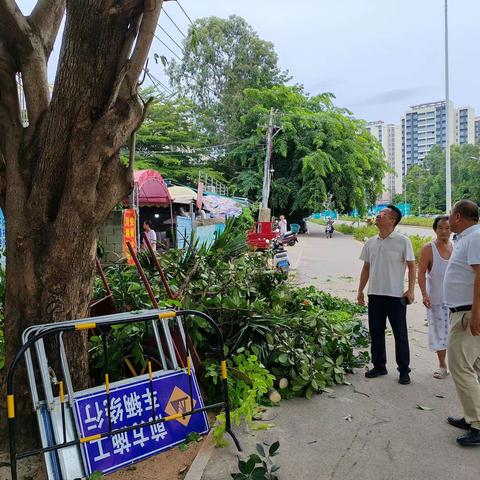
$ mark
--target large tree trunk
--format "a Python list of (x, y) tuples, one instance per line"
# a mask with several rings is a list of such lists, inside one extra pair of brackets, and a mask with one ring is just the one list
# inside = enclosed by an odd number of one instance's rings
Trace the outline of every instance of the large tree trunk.
[[(5, 311), (6, 365), (10, 364), (21, 344), (21, 332), (30, 325), (86, 317), (91, 296), (98, 229), (114, 206), (127, 196), (132, 186), (132, 165), (124, 165), (119, 158), (119, 149), (142, 122), (146, 106), (140, 103), (137, 93), (138, 80), (145, 63), (162, 4), (161, 0), (132, 0), (123, 2), (102, 0), (67, 0), (66, 5), (66, 22), (56, 80), (50, 100), (46, 66), (65, 8), (65, 0), (40, 0), (30, 16), (25, 18), (10, 0), (0, 0), (0, 200), (5, 213), (7, 228), (7, 282)], [(88, 367), (85, 335), (70, 335), (67, 347), (74, 386), (80, 388), (88, 385)], [(24, 372), (18, 371), (16, 396), (17, 412), (31, 412)], [(16, 73), (21, 74), (27, 104), (28, 126), (21, 125)]]

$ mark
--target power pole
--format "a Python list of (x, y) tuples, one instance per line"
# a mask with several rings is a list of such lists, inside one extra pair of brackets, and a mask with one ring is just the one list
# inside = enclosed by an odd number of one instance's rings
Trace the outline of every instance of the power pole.
[(450, 145), (450, 107), (449, 84), (449, 68), (448, 23), (448, 0), (445, 0), (445, 85), (446, 107), (446, 160), (445, 164), (446, 172), (446, 213), (449, 214), (452, 207), (452, 193), (451, 170)]
[(274, 134), (274, 109), (271, 108), (266, 140), (266, 153), (264, 165), (264, 173), (262, 195), (262, 204), (259, 213), (259, 221), (270, 222), (270, 209), (268, 208), (268, 204), (270, 192), (271, 180), (271, 166), (272, 146), (272, 142)]

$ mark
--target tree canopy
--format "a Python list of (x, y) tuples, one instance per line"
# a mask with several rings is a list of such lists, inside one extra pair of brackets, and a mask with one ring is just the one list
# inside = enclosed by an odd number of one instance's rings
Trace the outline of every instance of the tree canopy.
[[(423, 164), (415, 165), (408, 170), (406, 178), (407, 202), (412, 204), (413, 213), (436, 213), (445, 212), (446, 206), (445, 183), (445, 152), (440, 146), (434, 146), (426, 157)], [(451, 147), (452, 181), (452, 200), (455, 202), (463, 198), (467, 198), (480, 203), (480, 186), (478, 180), (480, 176), (480, 145), (455, 145)]]
[(271, 107), (275, 110), (275, 123), (279, 130), (274, 140), (273, 147), (272, 165), (274, 169), (270, 205), (278, 213), (301, 215), (324, 208), (328, 202), (333, 202), (335, 207), (341, 210), (356, 208), (363, 211), (366, 205), (375, 201), (382, 188), (382, 179), (387, 168), (380, 146), (366, 130), (364, 122), (355, 119), (346, 111), (335, 106), (331, 93), (310, 97), (300, 87), (281, 85), (263, 89), (246, 89), (239, 109), (241, 114), (236, 136), (248, 139), (248, 143), (232, 150), (227, 154), (223, 166), (227, 175), (231, 178), (239, 195), (260, 198), (262, 177), (265, 154), (261, 147), (264, 143), (265, 131)]
[(194, 112), (195, 106), (190, 99), (183, 97), (168, 99), (157, 95), (152, 97), (154, 93), (150, 87), (142, 91), (142, 98), (153, 98), (143, 123), (137, 134), (135, 168), (152, 168), (158, 170), (164, 178), (172, 180), (177, 183), (196, 184), (200, 171), (218, 179), (224, 181), (222, 174), (213, 168), (217, 156), (214, 149), (210, 143), (208, 135), (198, 129), (198, 125), (194, 118)]
[(259, 38), (252, 28), (243, 18), (234, 15), (226, 19), (211, 17), (196, 20), (189, 30), (184, 46), (182, 62), (173, 60), (168, 69), (171, 84), (180, 94), (190, 97), (196, 105), (203, 126), (217, 141), (230, 133), (230, 126), (237, 119), (237, 105), (242, 99), (245, 88), (260, 88), (269, 87), (286, 80), (286, 75), (279, 70), (278, 59), (273, 44)]

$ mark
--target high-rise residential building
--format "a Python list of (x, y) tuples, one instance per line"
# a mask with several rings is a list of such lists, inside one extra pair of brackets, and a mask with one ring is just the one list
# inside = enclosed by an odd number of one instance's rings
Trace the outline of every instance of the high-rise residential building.
[[(411, 166), (415, 164), (422, 163), (427, 154), (434, 145), (446, 146), (447, 133), (446, 130), (446, 101), (429, 103), (413, 106), (406, 112), (402, 120), (402, 135), (404, 143), (404, 173)], [(449, 138), (451, 144), (455, 143), (455, 111), (453, 107), (453, 102), (450, 102), (450, 107)]]
[(392, 200), (394, 195), (403, 193), (403, 172), (402, 167), (403, 163), (402, 148), (402, 131), (399, 125), (388, 124), (389, 146), (388, 160), (395, 173), (390, 175), (390, 190), (392, 193)]
[(480, 117), (476, 117), (475, 120), (475, 143), (480, 142)]
[(394, 172), (387, 172), (383, 181), (383, 193), (380, 201), (385, 202), (389, 202), (393, 200), (394, 195), (402, 193), (402, 146), (401, 127), (390, 124), (388, 125), (381, 121), (367, 123), (367, 128), (373, 137), (377, 138), (383, 149), (386, 162)]
[[(434, 145), (438, 145), (445, 148), (447, 136), (446, 127), (446, 101), (442, 101), (413, 106), (403, 115), (401, 124), (402, 132), (402, 151), (403, 165), (402, 170), (404, 175), (410, 166), (421, 163)], [(476, 138), (480, 138), (480, 123), (476, 123), (474, 108), (467, 106), (458, 108), (454, 108), (453, 102), (450, 102), (449, 144), (474, 144)]]
[(471, 107), (467, 106), (465, 107), (461, 107), (455, 110), (456, 122), (456, 129), (455, 131), (456, 141), (455, 143), (460, 145), (465, 144), (475, 144), (475, 110)]

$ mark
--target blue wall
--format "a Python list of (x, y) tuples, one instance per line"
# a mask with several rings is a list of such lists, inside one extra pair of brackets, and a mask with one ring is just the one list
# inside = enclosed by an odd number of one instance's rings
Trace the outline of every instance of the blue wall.
[(314, 219), (325, 219), (326, 217), (330, 217), (333, 219), (337, 219), (337, 212), (329, 210), (326, 210), (320, 213), (315, 213), (310, 216)]
[[(216, 232), (221, 233), (225, 230), (225, 224), (215, 224), (203, 226), (198, 226), (195, 231), (196, 238), (198, 239), (198, 246), (205, 244), (209, 247), (214, 241)], [(192, 234), (192, 221), (190, 217), (182, 217), (176, 217), (177, 225), (177, 248), (182, 249), (187, 248), (189, 242)]]

